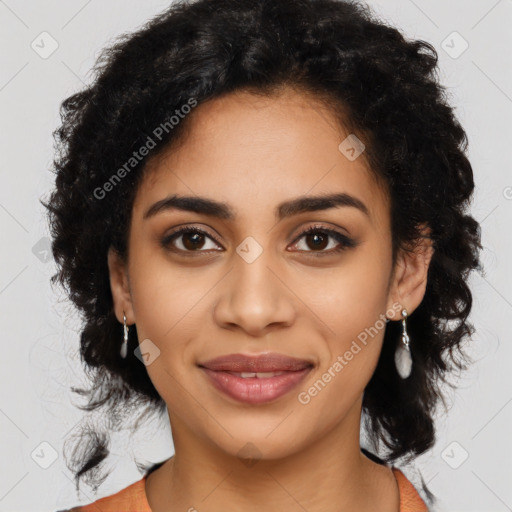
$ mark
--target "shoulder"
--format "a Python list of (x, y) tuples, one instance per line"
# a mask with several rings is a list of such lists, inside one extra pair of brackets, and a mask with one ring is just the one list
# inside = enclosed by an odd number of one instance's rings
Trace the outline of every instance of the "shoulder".
[(147, 501), (145, 491), (145, 485), (146, 475), (144, 477), (114, 494), (100, 499), (91, 504), (75, 507), (69, 510), (55, 511), (58, 512), (98, 512), (99, 509), (102, 512), (119, 512), (121, 509), (124, 512), (152, 512)]
[(413, 485), (402, 472), (402, 471), (397, 468), (393, 467), (392, 470), (398, 484), (400, 500), (400, 512), (428, 512), (428, 508)]

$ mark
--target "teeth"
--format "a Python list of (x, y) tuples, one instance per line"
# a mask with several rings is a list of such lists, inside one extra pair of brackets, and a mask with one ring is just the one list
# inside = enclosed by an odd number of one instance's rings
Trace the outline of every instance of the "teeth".
[(242, 378), (270, 378), (279, 375), (283, 374), (284, 372), (280, 371), (282, 372), (249, 372), (233, 373), (236, 375)]

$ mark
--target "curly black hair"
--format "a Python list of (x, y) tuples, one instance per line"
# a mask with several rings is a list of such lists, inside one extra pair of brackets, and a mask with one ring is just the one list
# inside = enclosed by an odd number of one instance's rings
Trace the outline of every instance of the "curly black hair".
[[(379, 19), (365, 3), (343, 0), (179, 0), (132, 33), (123, 34), (101, 53), (94, 67), (94, 83), (61, 102), (61, 126), (53, 132), (57, 148), (52, 170), (56, 175), (56, 186), (45, 206), (48, 210), (53, 254), (59, 270), (52, 278), (52, 285), (58, 280), (85, 319), (80, 339), (80, 353), (91, 380), (91, 389), (71, 389), (87, 398), (86, 411), (106, 410), (109, 421), (102, 433), (92, 425), (85, 428), (68, 464), (74, 469), (77, 490), (81, 476), (89, 482), (108, 455), (109, 434), (137, 410), (164, 412), (165, 405), (133, 351), (138, 344), (136, 328), (130, 329), (127, 359), (118, 357), (123, 328), (114, 315), (106, 253), (111, 246), (126, 260), (130, 217), (135, 194), (149, 160), (183, 139), (194, 110), (174, 124), (171, 117), (186, 111), (183, 106), (201, 103), (240, 90), (271, 96), (287, 86), (320, 99), (343, 125), (363, 141), (369, 168), (390, 193), (393, 263), (399, 249), (408, 250), (422, 237), (419, 227), (427, 224), (435, 251), (430, 266), (424, 299), (408, 320), (408, 329), (413, 345), (414, 364), (411, 376), (403, 381), (394, 370), (393, 355), (401, 327), (400, 322), (388, 322), (378, 365), (364, 393), (363, 406), (367, 431), (377, 447), (384, 448), (386, 461), (409, 460), (431, 448), (435, 440), (434, 411), (443, 396), (441, 387), (450, 372), (466, 368), (470, 358), (463, 350), (463, 339), (475, 332), (468, 320), (473, 298), (466, 280), (473, 269), (483, 271), (479, 257), (481, 226), (467, 212), (474, 187), (472, 167), (466, 155), (467, 137), (448, 102), (448, 95), (438, 79), (438, 53), (427, 41), (406, 39), (402, 33)], [(143, 157), (137, 151), (151, 140), (157, 146)], [(99, 197), (109, 188), (108, 199)]]

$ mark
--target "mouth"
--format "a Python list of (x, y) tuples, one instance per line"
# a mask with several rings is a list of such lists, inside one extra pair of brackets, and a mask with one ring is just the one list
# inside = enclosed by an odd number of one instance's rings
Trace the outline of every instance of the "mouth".
[(198, 364), (199, 368), (204, 372), (210, 382), (215, 388), (236, 401), (249, 404), (260, 404), (274, 401), (288, 393), (300, 383), (312, 369), (314, 365), (310, 360), (299, 359), (275, 353), (265, 353), (257, 355), (232, 354), (220, 357)]

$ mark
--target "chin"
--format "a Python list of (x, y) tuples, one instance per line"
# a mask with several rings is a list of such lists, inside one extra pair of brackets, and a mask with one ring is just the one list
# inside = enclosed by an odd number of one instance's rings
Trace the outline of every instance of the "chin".
[(300, 451), (307, 442), (307, 432), (302, 428), (288, 423), (289, 419), (283, 421), (287, 414), (282, 414), (265, 419), (250, 415), (239, 418), (235, 421), (227, 421), (225, 415), (221, 427), (201, 433), (201, 437), (205, 438), (217, 448), (230, 456), (244, 459), (265, 460), (273, 460), (282, 459), (293, 455)]
[(253, 436), (248, 436), (244, 437), (237, 437), (229, 442), (217, 446), (229, 456), (238, 458), (249, 467), (260, 461), (274, 461), (286, 458), (296, 454), (300, 449), (296, 440), (292, 437), (287, 436), (286, 440), (280, 437), (273, 440), (267, 438), (263, 435), (258, 437), (257, 435)]

